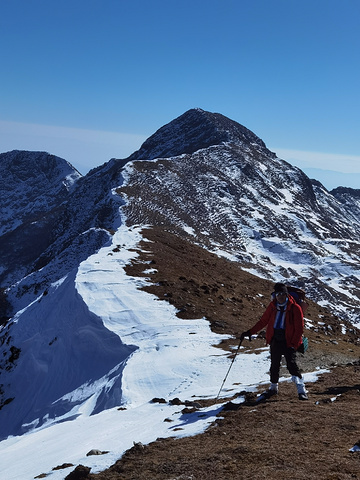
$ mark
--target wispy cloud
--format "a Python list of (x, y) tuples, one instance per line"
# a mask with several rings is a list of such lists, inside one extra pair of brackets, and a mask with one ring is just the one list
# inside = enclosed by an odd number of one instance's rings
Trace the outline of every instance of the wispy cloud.
[(360, 156), (341, 154), (333, 154), (329, 153), (305, 151), (271, 148), (277, 155), (279, 157), (300, 168), (312, 168), (335, 171), (345, 173), (360, 173)]
[(329, 190), (333, 189), (340, 186), (349, 187), (356, 189), (360, 189), (360, 156), (336, 154), (332, 154), (320, 152), (302, 151), (277, 148), (269, 148), (274, 151), (278, 157), (287, 161), (291, 164), (298, 167), (311, 178), (318, 180)]
[(45, 151), (66, 159), (83, 174), (92, 168), (100, 165), (112, 158), (125, 158), (138, 149), (146, 138), (145, 136), (134, 134), (54, 126), (3, 121), (0, 120), (0, 152), (15, 150)]

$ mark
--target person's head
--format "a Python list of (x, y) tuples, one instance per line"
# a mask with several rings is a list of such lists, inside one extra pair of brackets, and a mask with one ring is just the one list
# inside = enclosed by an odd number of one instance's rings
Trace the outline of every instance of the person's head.
[(288, 295), (288, 291), (286, 285), (282, 283), (276, 283), (274, 287), (274, 292), (276, 300), (280, 303), (284, 303), (286, 300)]

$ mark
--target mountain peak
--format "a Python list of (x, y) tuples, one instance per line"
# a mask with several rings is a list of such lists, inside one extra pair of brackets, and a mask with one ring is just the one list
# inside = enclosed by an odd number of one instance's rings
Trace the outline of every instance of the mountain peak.
[(36, 222), (47, 212), (67, 199), (77, 181), (81, 177), (80, 173), (65, 160), (61, 158), (46, 152), (15, 150), (0, 154), (0, 165), (2, 173), (0, 180), (0, 201), (1, 205), (0, 234), (12, 231), (23, 222)]
[[(194, 108), (189, 110), (169, 123), (165, 125), (158, 130), (144, 142), (140, 149), (134, 153), (129, 158), (130, 160), (141, 159), (167, 158), (177, 156), (183, 154), (190, 154), (200, 149), (228, 142), (244, 144), (255, 144), (262, 149), (267, 149), (263, 141), (247, 128), (223, 115), (218, 113), (212, 113), (198, 108)], [(266, 151), (269, 155), (272, 152)]]

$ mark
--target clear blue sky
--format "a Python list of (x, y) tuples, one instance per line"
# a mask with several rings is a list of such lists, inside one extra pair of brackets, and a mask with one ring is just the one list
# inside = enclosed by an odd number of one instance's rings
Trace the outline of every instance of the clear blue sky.
[(313, 176), (330, 188), (341, 183), (360, 189), (360, 0), (165, 0), (0, 0), (0, 152), (16, 149), (44, 150), (67, 159), (83, 173), (113, 157), (124, 158), (138, 148), (143, 141), (160, 127), (193, 107), (221, 113), (251, 129), (277, 154), (308, 172), (312, 169), (333, 170), (339, 173), (334, 184), (325, 179), (327, 173), (314, 171)]

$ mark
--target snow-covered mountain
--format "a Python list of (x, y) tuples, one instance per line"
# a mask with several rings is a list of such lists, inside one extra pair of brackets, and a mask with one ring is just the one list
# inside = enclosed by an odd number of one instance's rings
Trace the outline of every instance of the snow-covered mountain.
[[(358, 258), (360, 253), (359, 215), (360, 199), (358, 190), (339, 188), (329, 193), (319, 182), (311, 180), (298, 168), (276, 157), (261, 140), (242, 126), (220, 115), (197, 110), (191, 110), (161, 129), (146, 141), (140, 150), (131, 156), (132, 161), (124, 166), (126, 184), (117, 191), (126, 195), (125, 213), (130, 224), (143, 223), (168, 225), (180, 235), (186, 235), (189, 240), (237, 260), (246, 269), (269, 279), (291, 281), (303, 286), (313, 299), (326, 304), (340, 314), (350, 316), (355, 322), (359, 315), (359, 304), (360, 291)], [(137, 157), (150, 160), (135, 161)], [(167, 158), (156, 158), (164, 153)]]
[[(299, 169), (280, 159), (251, 130), (221, 115), (194, 108), (161, 128), (127, 159), (113, 159), (83, 177), (64, 160), (44, 153), (15, 151), (0, 155), (3, 176), (0, 186), (1, 209), (1, 315), (4, 321), (0, 331), (0, 438), (34, 432), (121, 406), (130, 410), (153, 396), (192, 394), (191, 383), (183, 379), (202, 376), (204, 384), (196, 392), (211, 396), (211, 377), (221, 384), (226, 358), (214, 355), (211, 345), (221, 341), (221, 336), (211, 333), (204, 318), (190, 325), (178, 319), (174, 308), (139, 289), (143, 282), (124, 273), (124, 268), (136, 255), (143, 225), (160, 225), (189, 242), (234, 261), (246, 271), (268, 280), (292, 282), (305, 287), (309, 297), (356, 324), (360, 309), (360, 281), (358, 264), (360, 241), (360, 194), (358, 190), (339, 188), (329, 192), (318, 182), (310, 179)], [(246, 375), (238, 380), (249, 388), (266, 379), (266, 359), (250, 382)], [(211, 354), (213, 358), (211, 372), (203, 360)]]
[(56, 212), (67, 200), (76, 182), (81, 176), (69, 163), (62, 159), (42, 152), (28, 152), (15, 151), (0, 155), (0, 162), (2, 173), (0, 181), (0, 200), (1, 204), (0, 229), (0, 247), (1, 261), (0, 280), (2, 285), (9, 285), (15, 280), (19, 280), (28, 273), (28, 267), (36, 264), (37, 257), (43, 253), (50, 241), (49, 236)]
[(112, 162), (91, 171), (84, 178), (64, 160), (41, 152), (22, 152), (14, 151), (0, 156), (1, 165), (4, 172), (0, 194), (2, 205), (2, 226), (4, 234), (0, 238), (0, 253), (2, 261), (0, 274), (1, 286), (7, 289), (7, 295), (12, 308), (0, 312), (0, 317), (10, 316), (27, 305), (54, 282), (60, 279), (110, 239), (113, 232), (121, 222), (119, 215), (119, 206), (122, 199), (111, 190), (121, 183), (120, 168), (121, 162), (116, 162), (115, 177)]

